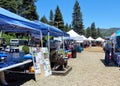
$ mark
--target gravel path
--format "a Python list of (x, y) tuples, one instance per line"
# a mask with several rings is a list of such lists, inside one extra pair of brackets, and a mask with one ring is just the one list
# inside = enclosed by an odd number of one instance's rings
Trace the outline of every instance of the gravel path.
[(100, 47), (98, 48), (99, 47), (95, 48), (95, 47), (93, 48), (85, 49), (83, 52), (79, 53), (77, 53), (77, 58), (72, 58), (70, 59), (68, 64), (72, 67), (72, 69), (68, 74), (64, 76), (56, 75), (52, 75), (48, 77), (42, 79), (36, 82), (32, 79), (22, 84), (21, 86), (120, 86), (120, 70), (119, 70), (120, 68), (116, 66), (113, 64), (109, 65), (111, 66), (106, 66), (103, 64), (104, 58), (104, 53)]

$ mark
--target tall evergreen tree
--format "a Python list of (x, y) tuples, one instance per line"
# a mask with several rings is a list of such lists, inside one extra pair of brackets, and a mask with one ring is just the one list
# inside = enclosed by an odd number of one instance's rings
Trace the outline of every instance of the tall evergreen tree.
[(66, 32), (70, 30), (68, 23), (66, 23), (64, 30)]
[(79, 34), (83, 34), (83, 30), (84, 32), (83, 28), (84, 30), (82, 19), (82, 14), (80, 10), (79, 2), (76, 0), (73, 11), (73, 19), (72, 24), (74, 31), (75, 31)]
[(79, 34), (81, 35), (85, 35), (84, 24), (83, 26), (83, 21), (81, 21), (80, 26), (80, 30)]
[(69, 26), (69, 29), (72, 29), (71, 23)]
[(94, 39), (97, 38), (96, 29), (94, 21), (91, 25), (91, 35)]
[(36, 0), (23, 0), (22, 3), (22, 11), (20, 15), (30, 20), (38, 20), (38, 15), (36, 11), (36, 7), (35, 4)]
[(36, 9), (35, 2), (38, 0), (0, 0), (0, 7), (2, 7), (12, 12), (24, 17), (31, 20), (38, 20), (38, 15), (36, 11)]
[(16, 14), (20, 15), (21, 17), (22, 12), (26, 10), (23, 9), (23, 0), (18, 0), (16, 1), (17, 5), (16, 4), (17, 8)]
[(39, 20), (42, 22), (48, 24), (48, 21), (46, 17), (44, 16)]
[(16, 0), (0, 0), (0, 7), (1, 7), (14, 13), (18, 12), (17, 11), (17, 4)]
[(53, 26), (54, 24), (54, 15), (52, 10), (50, 10), (49, 22), (49, 24)]
[(91, 30), (89, 26), (86, 30), (86, 37), (89, 38), (87, 37), (91, 36)]
[(97, 28), (97, 37), (102, 37), (101, 33), (100, 32), (100, 28)]
[(58, 5), (55, 11), (54, 20), (54, 26), (64, 31), (64, 23), (61, 11), (60, 10)]

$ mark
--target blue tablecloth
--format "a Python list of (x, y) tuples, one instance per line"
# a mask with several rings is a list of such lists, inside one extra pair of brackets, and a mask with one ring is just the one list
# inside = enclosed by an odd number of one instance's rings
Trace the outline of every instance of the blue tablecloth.
[(32, 55), (30, 54), (26, 54), (26, 56), (25, 54), (23, 58), (26, 59), (32, 59)]
[(7, 57), (7, 54), (3, 53), (0, 53), (0, 57)]

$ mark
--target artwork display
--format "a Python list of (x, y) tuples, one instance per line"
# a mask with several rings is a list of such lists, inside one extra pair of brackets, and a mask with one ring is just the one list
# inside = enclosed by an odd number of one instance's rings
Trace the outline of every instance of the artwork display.
[(44, 63), (43, 61), (44, 68), (44, 72), (45, 76), (48, 76), (52, 74), (51, 67), (50, 66), (49, 53), (47, 48), (41, 48), (41, 50), (43, 53)]
[(33, 53), (34, 59), (33, 57), (33, 62), (35, 70), (35, 74), (38, 74), (39, 76), (39, 74), (43, 76), (41, 77), (45, 77), (48, 76), (52, 74), (50, 63), (49, 56), (49, 52), (47, 48), (46, 47), (44, 48), (39, 48), (39, 51), (37, 47), (36, 51)]

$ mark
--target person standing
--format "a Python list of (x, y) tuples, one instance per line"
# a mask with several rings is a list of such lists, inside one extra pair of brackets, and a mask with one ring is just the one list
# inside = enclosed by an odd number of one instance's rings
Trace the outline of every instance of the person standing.
[(68, 49), (69, 46), (67, 41), (64, 41), (64, 44), (65, 50), (69, 50)]
[(105, 63), (108, 67), (109, 63), (110, 57), (112, 46), (110, 40), (107, 40), (106, 44), (105, 45)]
[(115, 50), (115, 45), (114, 40), (111, 40), (111, 46), (112, 44), (111, 53), (111, 59), (113, 62), (114, 59), (114, 55), (115, 51), (114, 48)]

